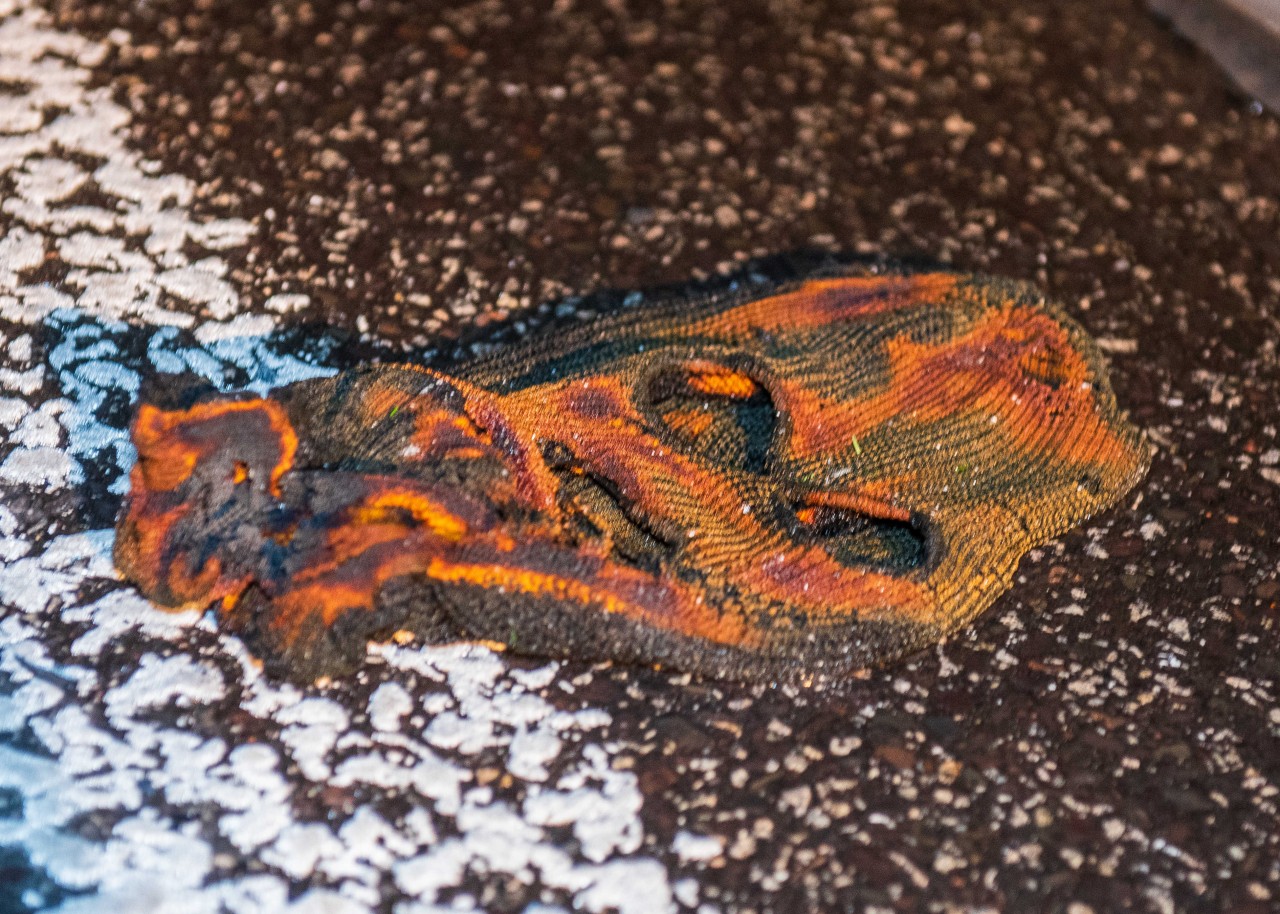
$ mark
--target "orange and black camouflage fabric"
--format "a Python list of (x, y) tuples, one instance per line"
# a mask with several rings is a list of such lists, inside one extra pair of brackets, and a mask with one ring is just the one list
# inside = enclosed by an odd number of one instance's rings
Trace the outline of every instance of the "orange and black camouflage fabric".
[(139, 456), (119, 530), (116, 564), (152, 600), (169, 607), (216, 607), (222, 625), (239, 633), (274, 672), (301, 679), (348, 671), (364, 657), (367, 641), (406, 631), (428, 641), (477, 638), (535, 655), (667, 665), (707, 675), (811, 681), (840, 677), (930, 644), (972, 620), (1009, 587), (1021, 556), (1119, 499), (1147, 469), (1147, 445), (1117, 409), (1098, 349), (1078, 325), (1027, 285), (952, 273), (849, 270), (775, 286), (658, 301), (443, 372), (412, 366), (373, 366), (282, 388), (267, 396), (218, 396), (171, 408), (143, 405), (132, 429)]

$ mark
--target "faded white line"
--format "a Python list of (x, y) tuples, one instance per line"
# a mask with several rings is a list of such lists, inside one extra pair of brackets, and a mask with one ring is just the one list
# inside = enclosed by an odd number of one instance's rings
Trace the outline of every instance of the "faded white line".
[[(0, 740), (0, 786), (22, 799), (22, 817), (0, 820), (0, 844), (19, 846), (68, 896), (62, 911), (267, 912), (353, 914), (379, 909), (388, 880), (405, 896), (396, 914), (479, 908), (462, 883), (503, 876), (540, 885), (545, 900), (527, 908), (656, 914), (676, 908), (667, 868), (642, 852), (641, 794), (633, 773), (613, 769), (605, 709), (560, 707), (541, 693), (560, 675), (556, 664), (518, 671), (485, 647), (381, 648), (381, 663), (366, 671), (378, 685), (361, 705), (339, 690), (300, 689), (265, 678), (237, 640), (219, 635), (207, 617), (160, 612), (113, 578), (110, 529), (78, 530), (76, 517), (57, 517), (62, 533), (50, 539), (30, 515), (74, 486), (97, 485), (119, 494), (133, 455), (114, 404), (133, 402), (145, 373), (191, 371), (221, 385), (231, 376), (258, 389), (331, 370), (275, 350), (267, 339), (278, 314), (300, 306), (296, 295), (251, 308), (227, 281), (222, 253), (246, 245), (255, 229), (242, 219), (201, 219), (190, 212), (195, 185), (145, 160), (124, 139), (129, 114), (88, 81), (105, 47), (50, 27), (46, 13), (19, 0), (0, 0), (0, 175), (12, 182), (0, 245), (0, 483), (14, 509), (0, 508), (0, 729), (40, 752)], [(362, 798), (351, 808), (317, 815), (308, 799), (327, 789)], [(225, 721), (235, 714), (252, 739), (185, 725), (187, 715)], [(111, 825), (104, 839), (86, 838), (70, 826), (92, 812)], [(79, 627), (69, 650), (54, 654), (47, 633), (64, 622)], [(241, 876), (221, 846), (260, 861), (267, 871)], [(45, 322), (55, 343), (43, 353), (27, 328)], [(32, 272), (58, 262), (64, 281), (35, 283)], [(97, 662), (108, 655), (130, 658), (104, 682)], [(498, 766), (502, 784), (478, 784), (479, 766)], [(111, 207), (76, 202), (85, 189), (110, 199)], [(405, 795), (414, 800), (407, 814), (390, 812)], [(685, 885), (680, 900), (692, 907), (698, 894)], [(45, 907), (33, 889), (23, 904)]]

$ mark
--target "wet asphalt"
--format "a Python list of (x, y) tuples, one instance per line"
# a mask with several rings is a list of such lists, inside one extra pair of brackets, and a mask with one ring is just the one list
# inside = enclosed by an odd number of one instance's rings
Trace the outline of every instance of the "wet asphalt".
[[(119, 41), (99, 72), (133, 113), (134, 142), (200, 186), (200, 210), (253, 220), (259, 240), (232, 258), (232, 278), (253, 298), (304, 291), (315, 304), (291, 320), (362, 334), (374, 350), (427, 359), (463, 340), (611, 306), (599, 292), (720, 276), (775, 254), (836, 252), (918, 259), (1028, 280), (1065, 305), (1109, 353), (1116, 396), (1155, 446), (1151, 473), (1123, 503), (1024, 560), (1015, 587), (969, 630), (936, 649), (828, 692), (737, 686), (653, 671), (582, 667), (578, 697), (609, 707), (643, 791), (651, 854), (675, 862), (670, 840), (679, 829), (723, 837), (725, 851), (697, 873), (702, 899), (732, 911), (1272, 911), (1280, 908), (1280, 547), (1276, 530), (1280, 494), (1280, 120), (1234, 88), (1210, 60), (1135, 2), (707, 2), (407, 3), (69, 2), (56, 5), (59, 25)], [(527, 886), (475, 885), (490, 910), (520, 909)]]

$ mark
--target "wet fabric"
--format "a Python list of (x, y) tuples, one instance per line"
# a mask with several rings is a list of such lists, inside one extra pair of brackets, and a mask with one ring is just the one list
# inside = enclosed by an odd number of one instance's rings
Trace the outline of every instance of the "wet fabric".
[(348, 671), (362, 660), (369, 638), (478, 639), (534, 655), (666, 665), (713, 676), (815, 680), (846, 675), (932, 643), (973, 619), (1007, 589), (1022, 555), (1118, 500), (1146, 471), (1146, 444), (1117, 408), (1098, 349), (1078, 325), (1027, 285), (946, 272), (902, 272), (852, 268), (775, 286), (696, 295), (668, 294), (565, 333), (544, 336), (444, 372), (410, 365), (372, 366), (279, 389), (267, 397), (178, 393), (141, 407), (132, 430), (139, 457), (119, 529), (116, 563), (153, 600), (172, 607), (216, 606), (221, 624), (241, 634), (273, 672), (302, 679)]

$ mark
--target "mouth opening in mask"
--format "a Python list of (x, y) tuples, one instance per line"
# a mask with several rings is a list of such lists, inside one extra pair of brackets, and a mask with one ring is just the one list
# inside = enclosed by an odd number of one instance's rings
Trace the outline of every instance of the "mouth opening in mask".
[(869, 569), (895, 575), (906, 575), (921, 571), (935, 563), (938, 550), (925, 520), (918, 515), (857, 499), (841, 504), (841, 500), (814, 497), (786, 506), (786, 512), (791, 516), (791, 532), (797, 541), (817, 545), (842, 564), (855, 569)]
[(676, 541), (660, 531), (627, 500), (609, 480), (588, 471), (573, 459), (565, 447), (553, 444), (544, 448), (544, 458), (559, 482), (559, 502), (567, 517), (573, 533), (585, 539), (608, 538), (617, 556), (633, 566), (655, 574), (677, 553)]

